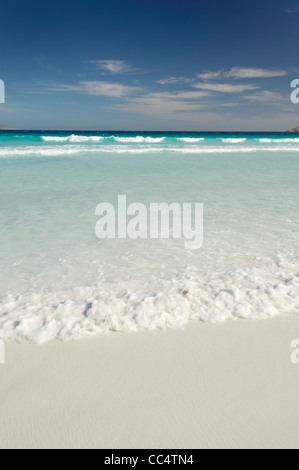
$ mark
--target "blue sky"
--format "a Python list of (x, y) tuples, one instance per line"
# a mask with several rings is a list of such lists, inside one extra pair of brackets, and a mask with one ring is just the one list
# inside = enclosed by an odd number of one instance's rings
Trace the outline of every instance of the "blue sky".
[(299, 125), (299, 106), (290, 102), (291, 81), (299, 77), (298, 49), (299, 31), (299, 1), (289, 0), (142, 0), (42, 0), (11, 0), (0, 7), (1, 26), (0, 33), (1, 52), (0, 77), (6, 84), (6, 104), (0, 104), (0, 125), (26, 129), (183, 130), (282, 130)]

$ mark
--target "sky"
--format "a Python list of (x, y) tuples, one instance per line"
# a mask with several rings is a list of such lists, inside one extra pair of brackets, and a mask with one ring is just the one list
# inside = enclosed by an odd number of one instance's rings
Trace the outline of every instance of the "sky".
[(299, 79), (298, 45), (299, 35), (299, 0), (45, 0), (9, 0), (0, 4), (0, 78), (5, 82), (5, 104), (0, 104), (0, 126), (24, 129), (75, 130), (123, 130), (224, 131), (285, 130), (299, 125), (299, 104), (293, 104), (290, 99), (292, 80)]

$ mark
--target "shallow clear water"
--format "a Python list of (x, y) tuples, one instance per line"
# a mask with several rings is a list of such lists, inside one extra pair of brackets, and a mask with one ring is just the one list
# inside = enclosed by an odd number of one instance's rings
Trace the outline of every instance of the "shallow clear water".
[[(21, 133), (1, 132), (0, 137), (0, 254), (1, 260), (0, 283), (0, 337), (10, 337), (20, 341), (41, 342), (54, 338), (67, 339), (114, 330), (119, 331), (182, 327), (188, 320), (221, 321), (231, 318), (260, 318), (286, 312), (299, 313), (299, 221), (298, 214), (299, 138), (285, 134), (212, 134), (72, 133)], [(127, 194), (128, 203), (175, 202), (204, 202), (204, 244), (200, 250), (190, 251), (184, 249), (184, 240), (99, 240), (95, 234), (95, 207), (102, 202), (117, 203), (118, 194)]]

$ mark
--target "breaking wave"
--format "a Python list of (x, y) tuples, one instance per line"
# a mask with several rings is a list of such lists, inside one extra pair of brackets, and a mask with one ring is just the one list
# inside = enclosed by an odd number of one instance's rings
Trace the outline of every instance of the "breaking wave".
[(260, 143), (299, 143), (299, 138), (289, 138), (279, 139), (261, 138), (263, 139), (258, 139)]
[(140, 136), (132, 137), (114, 137), (113, 135), (113, 139), (117, 142), (122, 143), (160, 143), (164, 141), (165, 139), (165, 137), (154, 138), (152, 137), (144, 137)]
[(244, 138), (223, 138), (221, 139), (223, 143), (231, 143), (233, 144), (245, 142), (248, 139)]
[(299, 152), (299, 148), (295, 146), (284, 146), (280, 145), (274, 146), (259, 146), (253, 145), (249, 146), (210, 146), (206, 145), (198, 146), (188, 146), (160, 145), (141, 147), (133, 145), (102, 144), (97, 146), (79, 145), (71, 145), (39, 146), (32, 146), (0, 147), (0, 157), (20, 157), (31, 156), (42, 157), (69, 156), (81, 153), (99, 154), (104, 153), (142, 154), (149, 153), (165, 153), (206, 154), (249, 153), (262, 152)]
[(179, 274), (173, 279), (160, 279), (158, 290), (149, 283), (146, 290), (140, 285), (140, 281), (102, 285), (101, 287), (78, 287), (66, 292), (38, 293), (31, 293), (15, 296), (9, 295), (0, 299), (0, 337), (14, 339), (20, 342), (42, 343), (54, 339), (67, 340), (104, 333), (111, 331), (126, 332), (145, 330), (182, 328), (189, 320), (199, 320), (207, 322), (223, 322), (230, 319), (242, 318), (251, 319), (262, 319), (284, 313), (299, 313), (299, 266), (274, 266), (262, 268), (237, 268), (224, 274), (194, 275)]
[(195, 143), (200, 141), (204, 141), (206, 139), (204, 138), (192, 138), (186, 137), (184, 138), (177, 138), (178, 141), (180, 141), (188, 143)]
[(105, 139), (105, 137), (99, 136), (86, 136), (70, 135), (72, 136), (62, 137), (46, 136), (42, 136), (42, 140), (46, 142), (72, 142), (76, 143), (85, 142), (100, 142), (100, 141)]

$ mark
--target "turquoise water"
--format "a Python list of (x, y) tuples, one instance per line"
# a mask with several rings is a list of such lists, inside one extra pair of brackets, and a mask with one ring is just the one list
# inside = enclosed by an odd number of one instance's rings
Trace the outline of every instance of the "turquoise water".
[[(1, 192), (0, 215), (0, 337), (30, 342), (43, 342), (54, 338), (67, 339), (111, 331), (135, 331), (140, 329), (181, 328), (188, 320), (219, 321), (238, 318), (263, 318), (287, 312), (299, 313), (299, 224), (298, 211), (299, 189), (299, 138), (290, 134), (232, 134), (79, 132), (1, 132), (0, 137), (0, 182)], [(189, 251), (185, 249), (183, 240), (164, 239), (154, 240), (99, 240), (95, 234), (95, 208), (101, 201), (116, 204), (119, 193), (127, 195), (128, 202), (140, 202), (148, 206), (151, 202), (204, 203), (204, 242), (201, 250)]]

